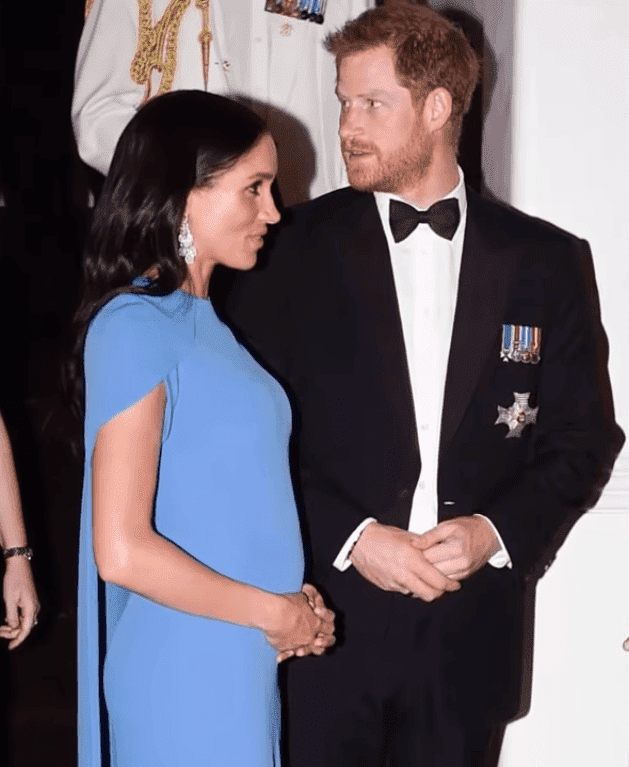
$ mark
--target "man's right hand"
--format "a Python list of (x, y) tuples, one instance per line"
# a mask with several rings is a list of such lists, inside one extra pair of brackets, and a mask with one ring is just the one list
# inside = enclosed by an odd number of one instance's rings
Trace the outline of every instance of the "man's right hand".
[(350, 554), (350, 560), (361, 575), (377, 587), (387, 591), (395, 591), (416, 597), (428, 602), (435, 600), (446, 592), (459, 590), (460, 586), (458, 582), (444, 575), (426, 559), (421, 551), (411, 544), (416, 535), (400, 528), (372, 522), (365, 528)]

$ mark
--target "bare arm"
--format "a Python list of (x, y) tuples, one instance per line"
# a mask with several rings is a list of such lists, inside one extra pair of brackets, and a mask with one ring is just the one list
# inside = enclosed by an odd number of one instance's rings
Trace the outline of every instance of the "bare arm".
[(203, 565), (157, 533), (151, 521), (157, 478), (165, 402), (164, 386), (160, 384), (141, 400), (115, 417), (101, 428), (96, 441), (92, 466), (94, 549), (97, 566), (102, 578), (145, 596), (161, 604), (187, 613), (260, 629), (278, 652), (311, 646), (320, 631), (325, 631), (324, 621), (312, 611), (305, 594), (273, 594), (226, 577)]
[[(6, 609), (6, 624), (0, 627), (0, 637), (10, 640), (9, 649), (17, 647), (29, 634), (34, 624), (39, 607), (29, 560), (22, 556), (15, 556), (5, 560), (6, 569), (3, 586), (3, 592)], [(9, 438), (3, 421), (0, 416), (0, 543), (4, 549), (27, 546), (27, 540), (23, 519), (18, 485)]]

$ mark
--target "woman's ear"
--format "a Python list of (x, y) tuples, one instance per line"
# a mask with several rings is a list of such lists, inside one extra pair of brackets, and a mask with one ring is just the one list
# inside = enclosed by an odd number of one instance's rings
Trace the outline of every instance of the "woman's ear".
[(190, 200), (194, 195), (194, 189), (190, 191), (186, 200), (184, 209), (183, 213), (183, 217), (188, 216), (189, 218), (191, 207), (194, 207), (194, 202)]

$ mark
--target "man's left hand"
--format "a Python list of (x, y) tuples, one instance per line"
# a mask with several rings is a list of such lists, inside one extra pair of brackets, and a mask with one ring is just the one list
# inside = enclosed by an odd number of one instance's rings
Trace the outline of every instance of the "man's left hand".
[(473, 516), (456, 518), (442, 522), (430, 530), (416, 537), (413, 541), (413, 545), (422, 550), (425, 558), (445, 576), (459, 581), (467, 578), (485, 565), (501, 547), (492, 526), (484, 518)]

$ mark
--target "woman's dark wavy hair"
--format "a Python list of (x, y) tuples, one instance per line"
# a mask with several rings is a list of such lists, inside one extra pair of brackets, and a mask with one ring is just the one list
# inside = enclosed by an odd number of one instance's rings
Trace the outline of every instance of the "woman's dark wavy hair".
[[(252, 148), (266, 131), (265, 122), (247, 107), (228, 98), (200, 91), (177, 91), (154, 98), (142, 107), (125, 128), (117, 144), (110, 169), (94, 212), (83, 255), (83, 277), (79, 306), (74, 317), (76, 344), (65, 376), (73, 413), (81, 418), (83, 413), (83, 345), (90, 320), (103, 305), (117, 294), (126, 292), (164, 296), (180, 287), (187, 276), (187, 265), (178, 255), (178, 233), (189, 193), (194, 189), (211, 185), (215, 178), (233, 165)], [(130, 285), (132, 279), (150, 270), (156, 273), (149, 288)]]

